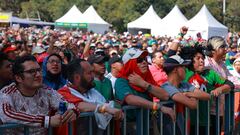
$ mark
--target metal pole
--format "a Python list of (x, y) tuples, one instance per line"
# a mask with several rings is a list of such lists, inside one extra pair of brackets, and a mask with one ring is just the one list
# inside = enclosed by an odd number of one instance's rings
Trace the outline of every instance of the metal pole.
[(219, 112), (220, 114), (219, 107), (220, 104), (219, 103), (220, 101), (220, 97), (222, 96), (220, 96), (216, 98), (216, 126), (215, 124), (216, 128), (216, 132), (215, 130), (216, 134), (217, 135), (221, 134), (220, 133), (220, 116)]
[(226, 7), (226, 0), (223, 0), (223, 24), (225, 24), (225, 19)]

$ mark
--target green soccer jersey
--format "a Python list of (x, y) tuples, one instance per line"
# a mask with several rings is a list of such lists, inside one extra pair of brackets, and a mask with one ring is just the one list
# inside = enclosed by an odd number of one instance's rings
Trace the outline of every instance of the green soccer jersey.
[[(225, 83), (225, 79), (222, 77), (217, 73), (214, 70), (210, 69), (206, 69), (200, 74), (203, 79), (204, 77), (205, 81), (205, 92), (209, 93), (217, 87)], [(199, 101), (199, 125), (202, 126), (206, 126), (207, 124), (207, 101)], [(194, 72), (188, 69), (186, 69), (186, 74), (185, 81), (187, 81), (188, 82), (190, 78), (194, 75)], [(194, 112), (195, 111), (190, 111), (191, 123), (193, 125), (194, 125), (196, 120), (196, 116)], [(202, 86), (201, 88), (203, 88)]]
[(94, 83), (96, 84), (95, 89), (104, 96), (104, 98), (108, 101), (113, 99), (113, 93), (111, 81), (107, 78), (105, 78), (101, 81), (96, 79), (94, 79)]

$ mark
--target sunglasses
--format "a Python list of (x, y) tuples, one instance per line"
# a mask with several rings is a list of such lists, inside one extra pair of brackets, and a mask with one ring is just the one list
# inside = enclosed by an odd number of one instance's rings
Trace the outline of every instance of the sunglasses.
[(137, 63), (142, 63), (143, 61), (147, 62), (147, 58), (145, 57), (141, 57), (137, 58)]

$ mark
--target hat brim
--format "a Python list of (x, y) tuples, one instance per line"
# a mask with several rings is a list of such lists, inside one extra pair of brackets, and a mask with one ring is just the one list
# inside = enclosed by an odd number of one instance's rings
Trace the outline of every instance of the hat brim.
[(104, 56), (101, 57), (92, 63), (100, 64), (98, 63), (103, 63), (109, 60), (108, 59), (108, 58)]
[(191, 61), (185, 61), (181, 64), (169, 63), (164, 63), (164, 65), (162, 66), (167, 67), (175, 67), (182, 66), (186, 66), (190, 65)]

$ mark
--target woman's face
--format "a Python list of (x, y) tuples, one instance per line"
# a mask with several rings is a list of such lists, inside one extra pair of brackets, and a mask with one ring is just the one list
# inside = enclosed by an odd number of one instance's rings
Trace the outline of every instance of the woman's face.
[(141, 56), (137, 58), (137, 65), (140, 70), (142, 73), (146, 73), (148, 71), (148, 67), (147, 58), (145, 56)]
[(48, 71), (53, 74), (59, 74), (61, 71), (61, 60), (56, 56), (52, 56), (48, 59), (47, 64), (47, 71)]
[(227, 51), (227, 47), (224, 45), (220, 46), (215, 52), (215, 55), (217, 55), (217, 58), (224, 60), (226, 56)]
[(234, 67), (236, 71), (240, 74), (240, 61), (238, 61), (234, 63)]
[(194, 70), (198, 72), (202, 72), (204, 68), (204, 56), (200, 53), (198, 53), (194, 56), (193, 61), (193, 66)]

